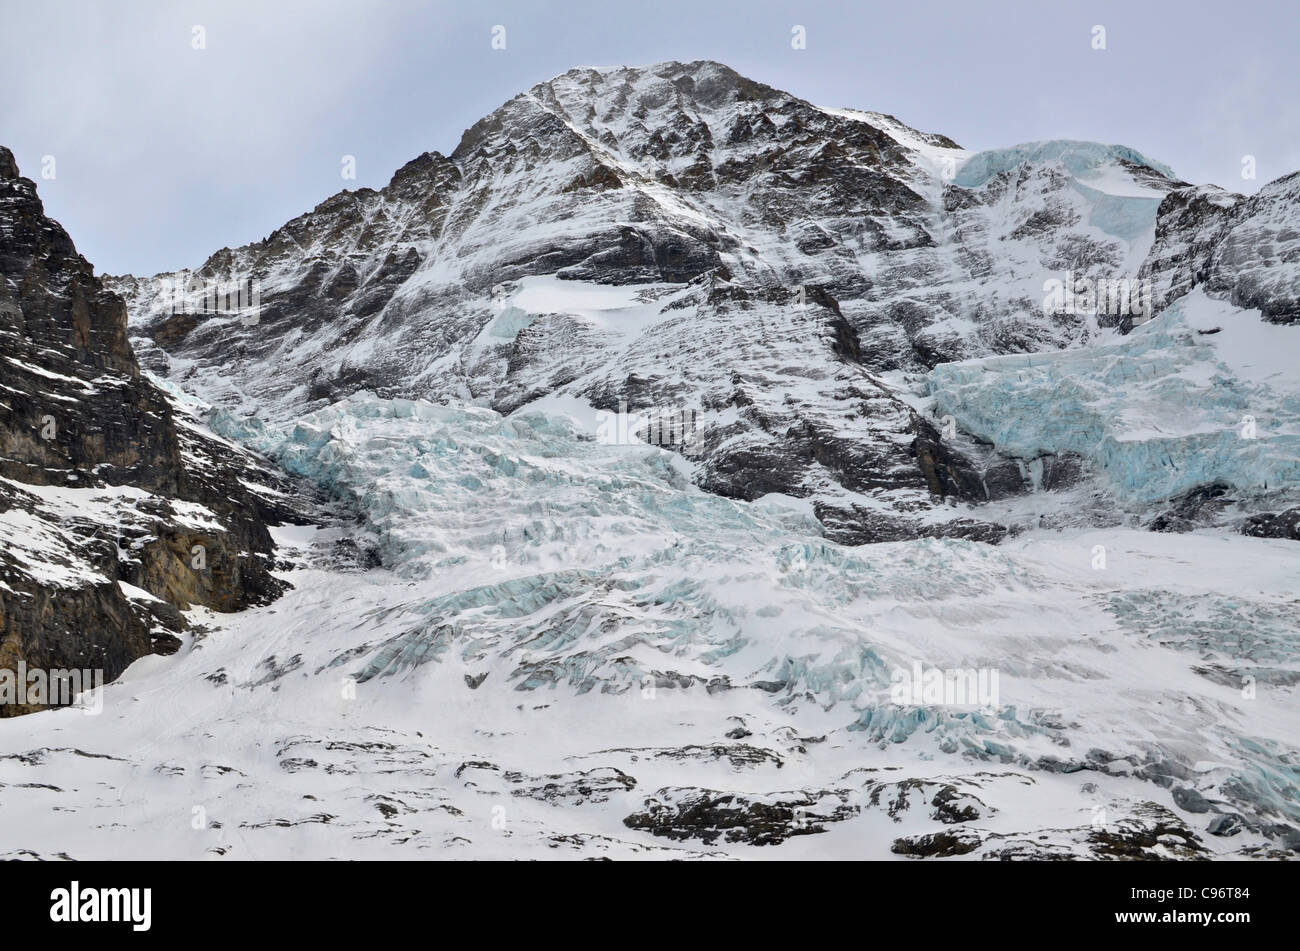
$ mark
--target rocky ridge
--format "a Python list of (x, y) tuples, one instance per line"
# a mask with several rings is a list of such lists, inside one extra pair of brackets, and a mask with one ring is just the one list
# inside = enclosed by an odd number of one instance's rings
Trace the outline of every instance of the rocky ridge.
[[(102, 285), (64, 230), (45, 215), (33, 181), (21, 176), (10, 152), (0, 147), (0, 463), (0, 662), (4, 669), (98, 669), (109, 682), (141, 655), (176, 650), (178, 634), (190, 626), (181, 612), (195, 605), (230, 612), (274, 599), (285, 587), (271, 572), (275, 551), (266, 525), (294, 515), (293, 494), (284, 478), (247, 451), (211, 435), (184, 405), (141, 372), (128, 339), (125, 303)], [(31, 711), (43, 703), (0, 703), (0, 716)]]

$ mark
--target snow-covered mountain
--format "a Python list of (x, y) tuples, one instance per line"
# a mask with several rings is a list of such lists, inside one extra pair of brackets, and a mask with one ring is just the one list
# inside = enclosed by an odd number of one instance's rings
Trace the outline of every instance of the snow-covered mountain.
[[(815, 499), (829, 532), (847, 542), (909, 537), (920, 531), (997, 538), (1003, 529), (944, 511), (929, 519), (933, 499), (984, 500), (987, 460), (959, 457), (878, 373), (926, 368), (944, 360), (1079, 344), (1099, 333), (1091, 319), (1047, 320), (1040, 314), (1044, 276), (1135, 276), (1154, 229), (1156, 206), (1177, 185), (1164, 169), (1128, 149), (1063, 142), (972, 157), (943, 136), (921, 134), (884, 115), (821, 108), (705, 61), (640, 69), (574, 70), (513, 99), (469, 130), (449, 158), (430, 152), (399, 170), (384, 190), (343, 191), (256, 245), (219, 252), (194, 272), (200, 280), (259, 281), (264, 314), (256, 327), (180, 313), (159, 281), (118, 280), (142, 336), (164, 351), (144, 358), (230, 408), (279, 421), (364, 388), (380, 395), (471, 399), (505, 413), (549, 395), (577, 398), (605, 411), (691, 412), (699, 436), (688, 449), (698, 485), (748, 500), (773, 491)], [(1025, 488), (1016, 466), (1000, 466), (994, 481)]]
[[(996, 540), (1007, 527), (943, 502), (974, 503), (1033, 489), (1024, 458), (1007, 458), (943, 436), (941, 420), (912, 401), (907, 377), (954, 360), (1082, 346), (1112, 337), (1131, 315), (1044, 311), (1046, 283), (1132, 282), (1131, 311), (1144, 319), (1194, 286), (1200, 254), (1217, 254), (1207, 289), (1242, 306), (1264, 306), (1266, 317), (1285, 319), (1296, 298), (1293, 193), (1280, 182), (1249, 201), (1186, 186), (1165, 167), (1126, 147), (1057, 141), (970, 155), (943, 136), (916, 132), (887, 115), (821, 108), (738, 75), (720, 63), (701, 62), (636, 69), (576, 69), (516, 97), (469, 130), (449, 158), (429, 152), (399, 170), (384, 190), (343, 191), (253, 246), (219, 252), (194, 271), (157, 280), (109, 279), (128, 300), (145, 361), (229, 409), (280, 422), (351, 393), (473, 401), (505, 413), (544, 398), (575, 399), (605, 412), (690, 415), (693, 439), (682, 447), (701, 487), (740, 499), (779, 492), (813, 500), (830, 536), (851, 543), (934, 533)], [(259, 283), (263, 309), (259, 324), (177, 310), (171, 286), (194, 280)], [(1046, 459), (1051, 485), (1076, 480), (1078, 461)], [(1240, 249), (1256, 234), (1270, 250), (1256, 262)]]
[[(1052, 140), (974, 154), (880, 113), (821, 108), (709, 62), (573, 71), (529, 89), (474, 126), (449, 156), (426, 152), (379, 190), (344, 191), (254, 245), (219, 252), (191, 273), (104, 279), (126, 299), (135, 351), (208, 437), (257, 455), (336, 500), (306, 527), (272, 527), (289, 591), (275, 603), (223, 616), (199, 609), (176, 657), (141, 661), (105, 693), (107, 716), (45, 713), (0, 733), (0, 781), (26, 786), (0, 820), (15, 853), (111, 855), (129, 833), (136, 854), (180, 856), (585, 855), (1100, 857), (1282, 856), (1300, 846), (1296, 608), (1300, 474), (1300, 247), (1295, 175), (1246, 198), (1179, 181), (1171, 170), (1127, 147)], [(256, 287), (260, 307), (252, 320), (238, 296)]]

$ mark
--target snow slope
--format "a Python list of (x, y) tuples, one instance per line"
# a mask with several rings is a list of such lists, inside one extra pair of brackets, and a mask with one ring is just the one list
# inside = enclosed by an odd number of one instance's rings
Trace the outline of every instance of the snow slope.
[[(1298, 822), (1294, 733), (1297, 712), (1294, 589), (1300, 550), (1290, 543), (1211, 534), (1179, 537), (1123, 529), (1027, 533), (999, 547), (935, 538), (850, 549), (822, 539), (807, 512), (781, 498), (745, 504), (700, 492), (681, 475), (679, 458), (657, 447), (605, 445), (564, 416), (358, 397), (313, 414), (281, 432), (244, 425), (245, 434), (288, 468), (353, 501), (364, 527), (276, 531), (298, 566), (285, 576), (295, 589), (275, 604), (230, 616), (211, 615), (175, 658), (143, 660), (107, 690), (100, 717), (67, 710), (0, 726), (1, 837), (10, 855), (300, 857), (687, 855), (886, 857), (901, 854), (1110, 856), (1132, 847), (1147, 855), (1238, 854), (1269, 847)], [(987, 706), (896, 703), (890, 678), (913, 665), (997, 670), (998, 694)], [(339, 566), (338, 541), (372, 544), (383, 565), (366, 572)], [(1205, 834), (1221, 811), (1248, 825), (1231, 838)], [(239, 421), (217, 414), (213, 425), (232, 436)]]

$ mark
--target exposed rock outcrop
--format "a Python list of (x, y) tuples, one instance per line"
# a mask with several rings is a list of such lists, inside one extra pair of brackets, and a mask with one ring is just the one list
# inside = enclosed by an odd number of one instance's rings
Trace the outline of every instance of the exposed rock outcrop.
[(1155, 282), (1157, 307), (1163, 307), (1201, 285), (1212, 296), (1228, 300), (1237, 307), (1257, 309), (1271, 322), (1285, 324), (1300, 322), (1300, 233), (1295, 224), (1300, 214), (1300, 171), (1268, 183), (1249, 199), (1211, 186), (1192, 186), (1169, 193), (1159, 207), (1155, 240), (1141, 273)]
[[(0, 669), (96, 669), (109, 682), (145, 653), (174, 651), (186, 623), (180, 612), (194, 604), (228, 612), (276, 598), (284, 585), (271, 574), (274, 547), (266, 525), (292, 513), (284, 481), (246, 451), (218, 440), (140, 371), (127, 336), (127, 311), (120, 297), (104, 288), (62, 227), (45, 215), (33, 182), (21, 176), (9, 150), (0, 147), (0, 537)], [(0, 716), (27, 712), (43, 703), (0, 703)]]

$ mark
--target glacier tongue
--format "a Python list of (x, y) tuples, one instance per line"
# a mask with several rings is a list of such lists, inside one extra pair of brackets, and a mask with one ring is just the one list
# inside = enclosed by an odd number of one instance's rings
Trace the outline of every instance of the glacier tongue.
[[(826, 541), (804, 503), (776, 497), (743, 504), (692, 487), (677, 455), (649, 445), (604, 445), (568, 415), (355, 396), (277, 430), (218, 411), (210, 417), (217, 434), (250, 443), (344, 499), (361, 524), (279, 531), (294, 590), (277, 603), (229, 617), (196, 611), (207, 628), (173, 658), (142, 661), (105, 692), (105, 715), (46, 714), (0, 734), (0, 783), (35, 783), (59, 773), (57, 803), (98, 817), (89, 835), (34, 804), (0, 814), (5, 841), (38, 854), (115, 855), (127, 834), (159, 856), (380, 856), (459, 848), (464, 854), (756, 854), (755, 846), (782, 844), (782, 855), (1186, 855), (1266, 849), (1299, 823), (1294, 737), (1299, 671), (1291, 603), (1300, 554), (1291, 543), (1218, 535), (1170, 536), (1119, 529), (1028, 532), (997, 547), (953, 539), (926, 539), (853, 548)], [(915, 668), (995, 671), (996, 696), (969, 703), (897, 701), (897, 675)], [(340, 552), (375, 545), (382, 566), (364, 572)], [(1206, 834), (1207, 822), (1231, 814), (1243, 825), (1233, 838)], [(7, 788), (27, 800), (37, 787)]]

